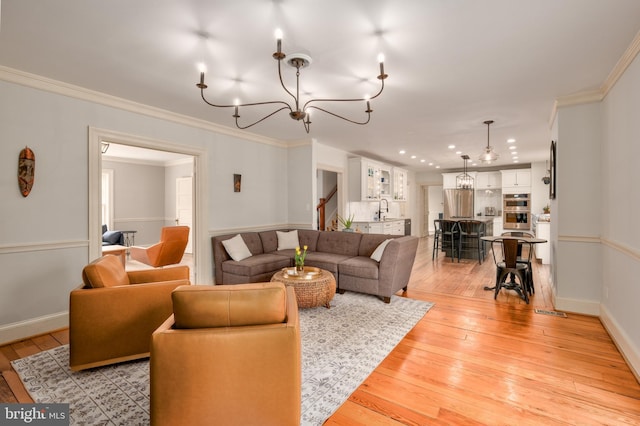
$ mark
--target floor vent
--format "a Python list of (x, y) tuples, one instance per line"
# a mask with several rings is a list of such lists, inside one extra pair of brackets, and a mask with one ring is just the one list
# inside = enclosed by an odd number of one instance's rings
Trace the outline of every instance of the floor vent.
[(553, 316), (567, 318), (567, 316), (564, 312), (552, 311), (540, 309), (534, 309), (535, 313), (540, 314)]

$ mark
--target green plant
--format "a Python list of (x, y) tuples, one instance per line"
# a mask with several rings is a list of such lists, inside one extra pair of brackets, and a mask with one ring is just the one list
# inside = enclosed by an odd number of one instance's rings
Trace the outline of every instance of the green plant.
[(548, 203), (547, 205), (543, 207), (543, 213), (547, 214), (550, 213), (550, 207)]
[(295, 265), (298, 266), (303, 267), (307, 252), (308, 246), (306, 245), (303, 247), (303, 251), (301, 251), (300, 247), (296, 247), (294, 261), (295, 259)]
[(354, 213), (347, 218), (342, 217), (338, 215), (338, 221), (342, 224), (345, 229), (351, 229), (352, 223), (353, 225)]

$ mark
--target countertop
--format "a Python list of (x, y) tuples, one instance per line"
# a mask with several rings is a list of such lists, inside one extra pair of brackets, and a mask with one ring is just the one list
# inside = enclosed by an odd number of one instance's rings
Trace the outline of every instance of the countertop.
[(498, 216), (473, 216), (475, 217), (463, 218), (449, 218), (448, 220), (456, 221), (467, 220), (475, 220), (483, 222), (492, 222), (496, 218), (502, 218)]

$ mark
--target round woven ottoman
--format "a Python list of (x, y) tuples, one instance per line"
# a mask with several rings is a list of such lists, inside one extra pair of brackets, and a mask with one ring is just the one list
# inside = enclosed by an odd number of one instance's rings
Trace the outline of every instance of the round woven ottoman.
[(334, 276), (331, 272), (315, 267), (304, 267), (304, 271), (298, 272), (293, 268), (285, 268), (273, 275), (271, 281), (281, 282), (288, 286), (293, 286), (299, 308), (308, 308), (321, 306), (330, 307), (330, 302), (334, 297), (336, 289), (336, 284)]

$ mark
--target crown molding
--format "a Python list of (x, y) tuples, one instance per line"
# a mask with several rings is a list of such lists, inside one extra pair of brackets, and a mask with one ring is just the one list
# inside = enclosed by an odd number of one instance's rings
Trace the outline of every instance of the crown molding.
[(3, 66), (0, 66), (0, 80), (44, 91), (103, 105), (191, 127), (265, 144), (285, 148), (290, 146), (285, 142), (242, 130), (220, 125), (215, 123), (143, 104), (81, 87)]
[(552, 128), (556, 117), (558, 108), (577, 105), (597, 102), (601, 102), (608, 94), (622, 76), (626, 70), (631, 64), (640, 51), (640, 31), (639, 31), (600, 87), (595, 90), (581, 92), (556, 98), (553, 105), (549, 122), (549, 127)]

